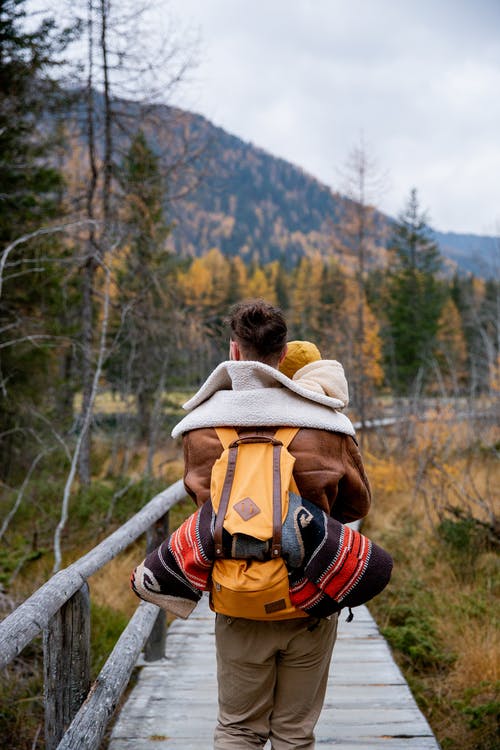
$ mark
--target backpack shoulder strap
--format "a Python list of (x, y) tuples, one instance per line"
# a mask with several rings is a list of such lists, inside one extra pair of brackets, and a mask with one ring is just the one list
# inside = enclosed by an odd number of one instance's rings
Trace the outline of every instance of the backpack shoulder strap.
[(298, 427), (282, 427), (277, 430), (273, 437), (281, 442), (286, 449), (293, 440), (300, 428)]
[(214, 428), (221, 443), (224, 449), (228, 448), (230, 444), (239, 438), (237, 431), (231, 427), (216, 427)]
[[(275, 434), (274, 438), (281, 441), (285, 449), (288, 449), (289, 446), (298, 432), (300, 428), (296, 427), (284, 427), (278, 429)], [(300, 493), (293, 474), (292, 475), (290, 481), (289, 489), (296, 494), (300, 496)]]

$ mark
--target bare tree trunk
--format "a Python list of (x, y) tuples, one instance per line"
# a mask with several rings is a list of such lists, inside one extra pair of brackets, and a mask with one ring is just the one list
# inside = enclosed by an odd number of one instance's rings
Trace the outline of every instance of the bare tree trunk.
[[(95, 265), (93, 259), (89, 259), (84, 269), (82, 308), (82, 401), (80, 423), (80, 429), (83, 430), (83, 424), (90, 409), (92, 389), (92, 366), (93, 344), (93, 294), (95, 270)], [(91, 478), (91, 418), (83, 436), (79, 458), (79, 478), (82, 485), (89, 486)]]
[(109, 0), (101, 0), (100, 4), (101, 24), (101, 34), (100, 41), (103, 76), (104, 112), (104, 147), (103, 170), (103, 186), (102, 201), (104, 228), (105, 233), (109, 230), (108, 224), (110, 217), (110, 207), (112, 176), (112, 153), (113, 149), (112, 136), (112, 116), (110, 92), (108, 48), (108, 20), (110, 5)]
[(370, 194), (379, 189), (380, 180), (373, 162), (369, 157), (362, 137), (359, 145), (353, 148), (347, 161), (346, 192), (352, 202), (346, 208), (346, 214), (342, 231), (347, 237), (346, 251), (354, 255), (356, 267), (355, 276), (358, 298), (358, 305), (356, 313), (356, 321), (353, 326), (353, 368), (354, 401), (358, 412), (361, 425), (360, 438), (362, 448), (364, 440), (369, 396), (371, 391), (368, 370), (370, 363), (366, 361), (365, 346), (367, 332), (366, 287), (366, 271), (367, 263), (373, 251), (372, 247), (375, 237), (379, 232), (374, 220), (374, 210), (370, 202)]
[(62, 561), (61, 544), (61, 537), (68, 519), (69, 501), (77, 467), (80, 461), (80, 454), (86, 438), (91, 423), (95, 398), (106, 352), (106, 342), (109, 313), (109, 300), (110, 270), (106, 267), (106, 283), (104, 293), (102, 322), (99, 351), (95, 370), (92, 377), (90, 398), (87, 410), (83, 415), (83, 423), (81, 427), (81, 431), (76, 444), (64, 490), (60, 520), (57, 526), (54, 537), (54, 573), (60, 570)]
[(360, 441), (360, 448), (364, 448), (366, 417), (366, 385), (364, 352), (365, 330), (365, 247), (365, 214), (366, 210), (365, 201), (365, 164), (363, 159), (359, 166), (359, 195), (360, 201), (358, 205), (358, 260), (357, 279), (359, 299), (358, 310), (358, 329), (357, 333), (358, 347), (357, 359), (358, 369), (358, 387), (357, 400), (361, 426)]
[(158, 428), (161, 417), (161, 407), (167, 371), (167, 358), (165, 357), (159, 381), (154, 404), (153, 409), (151, 414), (147, 458), (146, 473), (148, 477), (153, 476), (153, 463), (156, 447), (158, 432)]
[[(95, 227), (92, 223), (89, 233), (87, 244), (87, 259), (83, 270), (82, 301), (82, 400), (81, 414), (82, 422), (87, 419), (91, 402), (93, 371), (92, 365), (93, 345), (93, 302), (96, 266), (97, 247)], [(86, 213), (89, 220), (94, 220), (94, 205), (98, 176), (96, 156), (95, 131), (94, 125), (95, 111), (93, 85), (94, 62), (93, 19), (93, 9), (92, 0), (88, 0), (87, 13), (88, 59), (88, 71), (86, 96), (87, 116), (87, 143), (90, 177), (88, 184), (86, 198)], [(91, 478), (91, 418), (82, 439), (79, 455), (79, 478), (82, 485), (89, 486)]]

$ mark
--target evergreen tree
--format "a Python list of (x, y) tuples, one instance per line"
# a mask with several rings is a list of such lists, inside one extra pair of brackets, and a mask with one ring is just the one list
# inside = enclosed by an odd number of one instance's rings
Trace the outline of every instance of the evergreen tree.
[(321, 333), (321, 325), (320, 321), (321, 311), (321, 299), (324, 275), (324, 262), (320, 254), (317, 252), (312, 255), (302, 257), (293, 274), (292, 306), (290, 320), (292, 329), (296, 337), (300, 339), (310, 339), (319, 343), (318, 338)]
[[(319, 315), (318, 319), (319, 329), (315, 341), (325, 359), (338, 359), (344, 362), (346, 351), (344, 331), (345, 325), (345, 307), (346, 285), (347, 279), (343, 271), (334, 258), (330, 258), (324, 261), (319, 298)], [(352, 331), (349, 330), (348, 336), (352, 337)]]
[(395, 226), (389, 249), (392, 259), (387, 288), (387, 309), (388, 327), (386, 341), (386, 359), (393, 388), (400, 394), (406, 394), (419, 378), (423, 377), (431, 360), (444, 298), (443, 284), (439, 280), (437, 275), (441, 268), (441, 259), (437, 245), (432, 239), (425, 214), (420, 212), (417, 191), (413, 188), (406, 207)]
[(59, 212), (59, 196), (62, 183), (61, 176), (50, 164), (50, 142), (40, 126), (42, 118), (51, 105), (57, 104), (60, 96), (57, 85), (51, 74), (58, 56), (70, 38), (70, 32), (58, 32), (54, 20), (49, 18), (42, 21), (38, 29), (27, 33), (24, 28), (27, 19), (26, 0), (2, 0), (0, 8), (0, 182), (2, 189), (0, 204), (0, 241), (2, 245), (40, 225)]
[(0, 353), (0, 421), (2, 425), (0, 473), (4, 478), (16, 464), (16, 455), (22, 464), (30, 460), (30, 452), (25, 443), (32, 408), (43, 404), (46, 411), (51, 407), (51, 387), (56, 387), (57, 364), (63, 346), (55, 347), (54, 335), (64, 333), (58, 321), (63, 304), (60, 257), (62, 253), (58, 240), (41, 236), (13, 245), (16, 241), (45, 227), (61, 213), (62, 177), (51, 164), (55, 143), (51, 136), (50, 119), (44, 118), (49, 109), (59, 102), (58, 86), (52, 76), (59, 55), (70, 38), (70, 32), (58, 32), (54, 19), (45, 19), (34, 31), (27, 31), (26, 0), (1, 0), (0, 8), (0, 245), (2, 276), (0, 287), (0, 329), (3, 341)]
[(118, 298), (120, 314), (115, 321), (114, 333), (117, 337), (117, 345), (108, 367), (108, 376), (114, 387), (123, 392), (135, 395), (140, 434), (145, 439), (149, 437), (155, 396), (160, 383), (165, 381), (168, 358), (171, 350), (173, 302), (172, 297), (172, 261), (165, 248), (165, 241), (169, 231), (163, 215), (164, 181), (159, 168), (158, 159), (150, 147), (143, 132), (139, 131), (131, 143), (121, 171), (121, 181), (124, 202), (123, 221), (128, 233), (128, 244), (117, 271)]
[(485, 281), (484, 297), (479, 314), (480, 324), (480, 333), (483, 352), (483, 357), (489, 377), (488, 382), (488, 389), (491, 395), (498, 393), (499, 387), (500, 357), (500, 280), (491, 278)]
[(235, 256), (227, 259), (230, 267), (228, 284), (227, 297), (226, 301), (228, 308), (239, 301), (244, 298), (248, 282), (246, 266), (240, 256)]
[(277, 304), (283, 311), (287, 311), (290, 305), (289, 290), (289, 281), (285, 266), (284, 256), (280, 256), (280, 259), (276, 262), (278, 263), (276, 276), (275, 279), (275, 289)]

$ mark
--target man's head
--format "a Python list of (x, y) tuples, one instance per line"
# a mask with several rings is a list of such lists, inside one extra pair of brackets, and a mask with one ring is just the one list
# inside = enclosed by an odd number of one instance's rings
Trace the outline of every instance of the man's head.
[(286, 352), (287, 326), (282, 311), (263, 300), (250, 300), (236, 304), (232, 309), (229, 318), (231, 341), (230, 357), (235, 360), (254, 360), (263, 362), (276, 368)]

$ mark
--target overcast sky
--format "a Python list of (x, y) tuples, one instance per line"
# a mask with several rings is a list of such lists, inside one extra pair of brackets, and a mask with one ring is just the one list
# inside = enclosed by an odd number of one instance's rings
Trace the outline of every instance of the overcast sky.
[(428, 211), (431, 224), (438, 230), (500, 235), (500, 0), (168, 0), (169, 11), (182, 25), (200, 30), (199, 64), (174, 102), (200, 113), (224, 129), (299, 166), (334, 189), (342, 189), (341, 170), (352, 148), (363, 138), (369, 152), (387, 178), (378, 207), (394, 216), (403, 208), (411, 188), (417, 187), (422, 207)]

